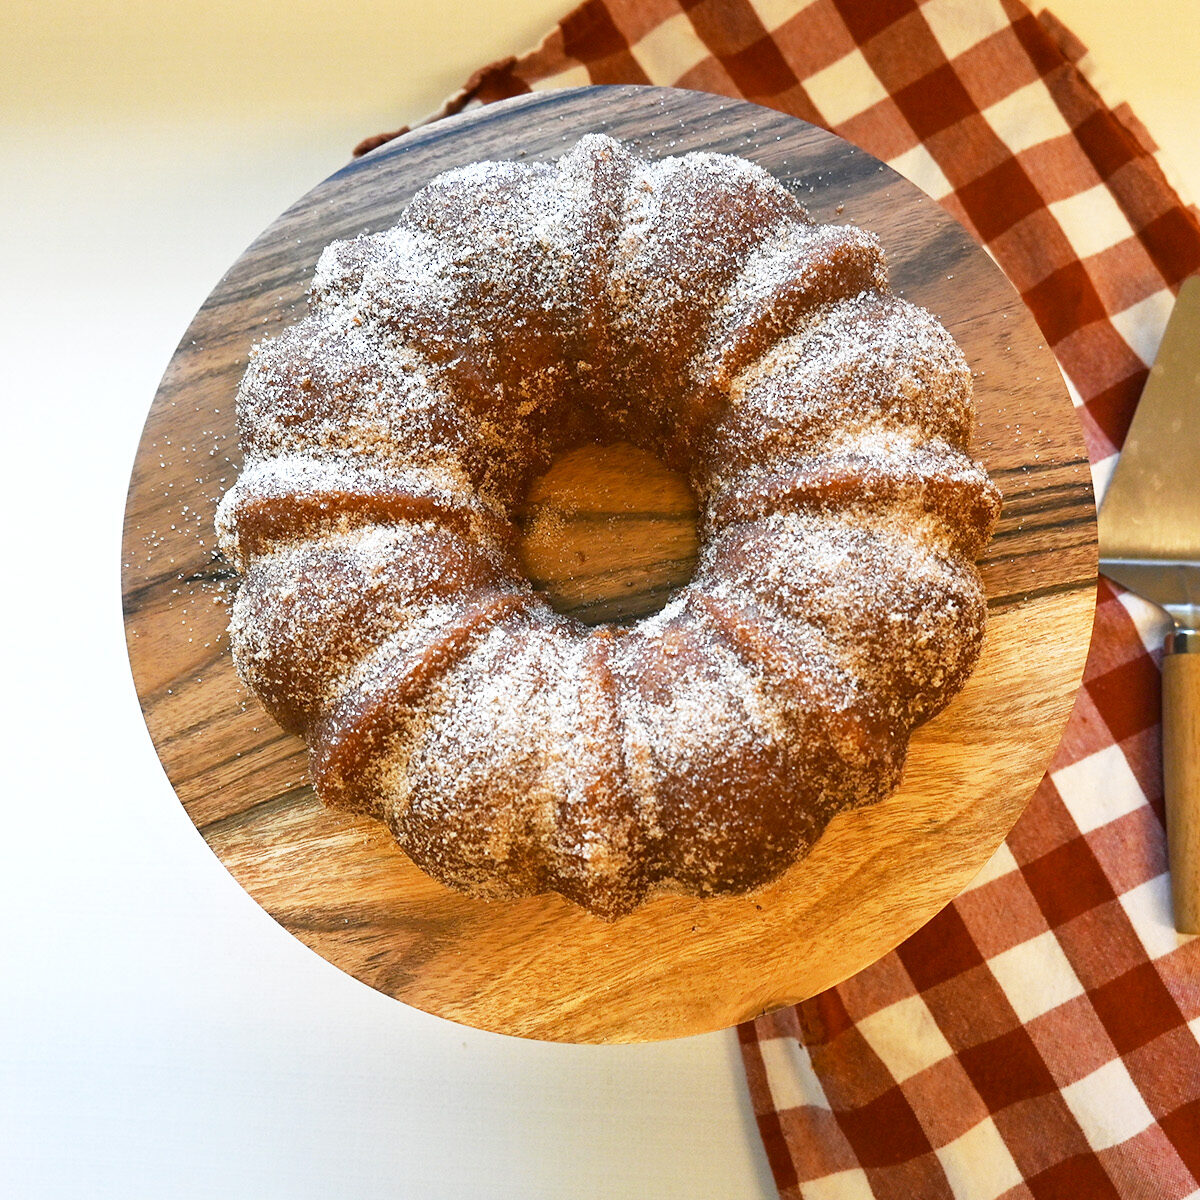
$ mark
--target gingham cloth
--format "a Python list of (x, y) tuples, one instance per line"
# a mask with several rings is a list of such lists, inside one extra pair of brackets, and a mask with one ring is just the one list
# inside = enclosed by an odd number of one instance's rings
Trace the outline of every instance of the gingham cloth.
[[(843, 985), (738, 1029), (758, 1125), (781, 1196), (820, 1200), (982, 1200), (1200, 1197), (1200, 942), (1174, 934), (1169, 906), (1160, 779), (1159, 652), (1166, 626), (1159, 611), (1100, 581), (1095, 637), (1077, 704), (1052, 768), (1006, 843), (967, 890), (897, 950)], [(536, 89), (595, 83), (650, 83), (688, 87), (748, 99), (821, 124), (885, 160), (937, 199), (983, 242), (1021, 293), (1058, 358), (1086, 432), (1098, 494), (1103, 493), (1181, 280), (1200, 269), (1200, 222), (1173, 188), (1148, 136), (1125, 106), (1110, 107), (1097, 91), (1085, 49), (1049, 14), (1036, 18), (1016, 0), (590, 0), (565, 17), (534, 51), (482, 69), (437, 115)]]

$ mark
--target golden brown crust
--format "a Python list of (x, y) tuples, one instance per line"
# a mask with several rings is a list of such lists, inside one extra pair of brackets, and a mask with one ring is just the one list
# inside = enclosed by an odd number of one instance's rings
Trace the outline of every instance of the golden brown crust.
[[(610, 920), (663, 891), (744, 892), (774, 878), (809, 849), (838, 810), (879, 800), (898, 781), (911, 728), (947, 704), (978, 658), (987, 603), (973, 560), (992, 534), (1000, 494), (965, 451), (974, 418), (969, 371), (956, 345), (931, 315), (889, 294), (881, 247), (860, 229), (814, 225), (794, 196), (741, 158), (699, 153), (647, 163), (613, 140), (594, 134), (554, 164), (482, 163), (440, 175), (416, 196), (394, 229), (330, 245), (319, 262), (307, 318), (257, 348), (238, 395), (239, 429), (247, 466), (217, 517), (223, 548), (244, 574), (230, 630), (238, 668), (279, 721), (308, 738), (316, 789), (325, 801), (379, 817), (417, 864), (445, 883), (484, 898), (552, 890)], [(558, 454), (584, 441), (628, 440), (686, 472), (702, 507), (697, 575), (662, 611), (629, 628), (586, 628), (550, 610), (515, 567), (511, 514), (531, 480)]]

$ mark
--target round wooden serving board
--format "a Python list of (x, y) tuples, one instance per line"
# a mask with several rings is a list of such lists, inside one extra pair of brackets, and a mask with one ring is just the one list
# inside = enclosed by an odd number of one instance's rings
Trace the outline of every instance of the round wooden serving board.
[[(129, 655), (148, 727), (165, 769), (192, 821), (233, 875), (277, 921), (333, 964), (407, 1004), (478, 1028), (552, 1040), (595, 1042), (651, 1040), (715, 1030), (816, 993), (870, 964), (926, 921), (972, 879), (1003, 840), (1044, 773), (1072, 706), (1090, 638), (1096, 570), (1094, 507), (1082, 435), (1053, 358), (1015, 292), (987, 255), (937, 204), (880, 162), (817, 127), (751, 104), (675, 89), (616, 87), (538, 93), (469, 112), (408, 134), (344, 169), (301, 199), (255, 242), (219, 283), (180, 342), (151, 409), (131, 479), (124, 540), (123, 589)], [(975, 448), (1006, 497), (1000, 526), (982, 564), (991, 603), (983, 660), (961, 696), (914, 737), (902, 787), (885, 803), (835, 819), (811, 855), (777, 883), (751, 896), (709, 900), (663, 897), (617, 924), (605, 924), (553, 895), (490, 904), (458, 895), (423, 876), (373, 821), (324, 810), (307, 783), (305, 746), (277, 729), (234, 674), (225, 630), (234, 577), (215, 551), (214, 506), (238, 473), (233, 398), (252, 343), (300, 317), (313, 264), (326, 242), (392, 225), (415, 190), (441, 170), (485, 158), (554, 159), (588, 131), (608, 132), (655, 158), (705, 148), (755, 160), (796, 192), (818, 220), (855, 223), (878, 233), (888, 254), (894, 290), (935, 312), (960, 342), (975, 373), (980, 419)], [(649, 544), (672, 546), (670, 506), (653, 483), (642, 516), (615, 502), (613, 522), (640, 520)], [(639, 590), (618, 565), (594, 570), (596, 590)], [(646, 561), (646, 589), (652, 593), (680, 564)]]

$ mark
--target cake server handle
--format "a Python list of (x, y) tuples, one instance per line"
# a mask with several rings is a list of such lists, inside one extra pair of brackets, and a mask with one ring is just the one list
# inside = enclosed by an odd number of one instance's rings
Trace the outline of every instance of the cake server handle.
[(1180, 933), (1200, 934), (1200, 630), (1177, 629), (1167, 636), (1163, 666), (1162, 695), (1163, 776), (1167, 823), (1167, 837), (1175, 926)]

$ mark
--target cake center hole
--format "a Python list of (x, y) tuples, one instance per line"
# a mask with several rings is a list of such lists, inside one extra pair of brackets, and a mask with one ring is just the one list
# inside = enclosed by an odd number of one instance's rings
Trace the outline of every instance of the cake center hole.
[(625, 442), (607, 446), (587, 445), (558, 457), (545, 474), (535, 479), (516, 517), (521, 532), (520, 557), (527, 576), (555, 609), (593, 625), (608, 622), (629, 622), (661, 610), (672, 592), (692, 579), (698, 553), (697, 502), (685, 478), (652, 455)]

